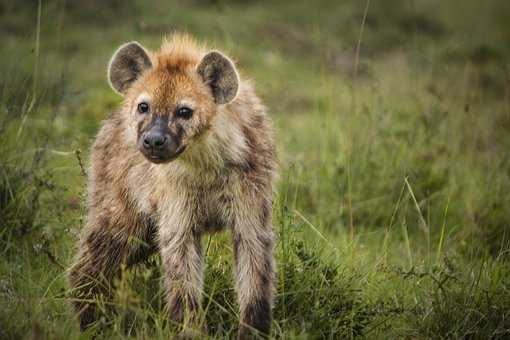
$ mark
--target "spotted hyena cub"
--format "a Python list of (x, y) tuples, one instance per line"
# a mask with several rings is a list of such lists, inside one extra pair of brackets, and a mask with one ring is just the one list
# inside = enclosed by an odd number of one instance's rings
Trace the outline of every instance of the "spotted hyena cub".
[(98, 319), (98, 309), (93, 301), (96, 294), (108, 294), (113, 280), (123, 266), (131, 266), (145, 259), (156, 250), (160, 252), (164, 269), (169, 317), (187, 332), (197, 324), (203, 286), (203, 260), (201, 239), (203, 234), (225, 228), (231, 231), (236, 270), (235, 275), (240, 311), (239, 337), (244, 338), (253, 333), (267, 335), (270, 331), (274, 276), (272, 214), (271, 208), (276, 159), (272, 127), (264, 107), (249, 83), (241, 79), (232, 60), (216, 50), (211, 51), (184, 35), (175, 35), (163, 43), (159, 52), (150, 52), (134, 41), (121, 46), (114, 54), (109, 65), (108, 76), (111, 86), (124, 98), (122, 108), (104, 121), (92, 148), (88, 188), (88, 215), (86, 225), (82, 232), (76, 261), (70, 272), (70, 282), (82, 330)]

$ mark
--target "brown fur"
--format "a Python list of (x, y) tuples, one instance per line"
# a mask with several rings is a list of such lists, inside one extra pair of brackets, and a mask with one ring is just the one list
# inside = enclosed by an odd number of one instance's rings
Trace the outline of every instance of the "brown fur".
[[(153, 67), (144, 71), (127, 85), (122, 82), (116, 85), (125, 93), (122, 109), (105, 120), (92, 148), (87, 223), (82, 233), (76, 262), (70, 273), (70, 282), (83, 329), (97, 319), (97, 312), (93, 303), (78, 300), (92, 298), (97, 294), (109, 294), (112, 280), (118, 273), (122, 264), (133, 265), (157, 250), (161, 253), (165, 274), (170, 318), (178, 323), (193, 324), (194, 316), (200, 310), (203, 279), (202, 270), (201, 235), (223, 228), (229, 229), (233, 236), (237, 289), (240, 308), (240, 338), (248, 337), (254, 329), (267, 336), (270, 330), (274, 275), (273, 246), (273, 232), (271, 222), (271, 203), (276, 164), (272, 127), (264, 108), (250, 84), (231, 75), (215, 88), (206, 77), (214, 73), (196, 71), (208, 50), (187, 36), (175, 35), (157, 53), (149, 54)], [(150, 125), (150, 120), (158, 117), (169, 123), (169, 132), (179, 137), (186, 150), (172, 161), (161, 164), (149, 162), (137, 148), (137, 142)], [(173, 119), (172, 113), (183, 100), (194, 107), (194, 114), (189, 120)], [(149, 98), (152, 112), (143, 116), (135, 111), (141, 95)], [(231, 65), (227, 58), (222, 63)], [(236, 93), (228, 92), (235, 87)]]

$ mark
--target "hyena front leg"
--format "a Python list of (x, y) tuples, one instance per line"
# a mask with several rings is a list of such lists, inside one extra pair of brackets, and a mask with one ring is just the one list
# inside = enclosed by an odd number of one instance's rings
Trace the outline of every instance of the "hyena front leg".
[[(167, 293), (167, 306), (171, 321), (179, 325), (182, 330), (181, 335), (193, 334), (196, 332), (206, 332), (206, 327), (205, 320), (199, 320), (198, 315), (201, 304), (201, 297), (203, 281), (201, 243), (201, 235), (199, 231), (195, 230), (193, 225), (185, 215), (178, 214), (160, 226), (160, 249), (165, 275), (165, 282)], [(204, 322), (200, 325), (200, 321)]]
[(114, 224), (108, 216), (102, 216), (98, 218), (93, 218), (89, 220), (81, 235), (79, 250), (76, 261), (71, 268), (69, 274), (72, 302), (79, 317), (80, 326), (83, 331), (99, 318), (99, 312), (95, 300), (100, 295), (110, 297), (111, 293), (113, 280), (120, 272), (122, 265), (131, 266), (149, 257), (156, 249), (154, 242), (154, 227), (150, 221), (140, 221), (140, 224), (124, 225)]
[(236, 279), (240, 312), (239, 339), (245, 339), (255, 336), (267, 337), (270, 331), (272, 316), (271, 307), (272, 309), (274, 282), (274, 270), (273, 248), (274, 236), (271, 224), (271, 205), (268, 203), (258, 209), (247, 209), (239, 216), (233, 231), (233, 245), (236, 264)]

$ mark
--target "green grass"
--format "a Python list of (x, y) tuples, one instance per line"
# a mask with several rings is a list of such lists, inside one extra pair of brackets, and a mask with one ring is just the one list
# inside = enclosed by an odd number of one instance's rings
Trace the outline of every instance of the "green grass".
[[(366, 1), (293, 1), (192, 1), (75, 1), (56, 0), (30, 3), (0, 1), (0, 40), (2, 47), (0, 70), (0, 338), (89, 338), (100, 328), (99, 338), (168, 338), (174, 330), (165, 317), (159, 258), (124, 273), (113, 301), (103, 301), (117, 311), (87, 333), (81, 334), (68, 302), (66, 270), (71, 263), (84, 213), (85, 178), (76, 151), (87, 165), (88, 149), (102, 119), (121, 102), (108, 86), (105, 74), (110, 54), (124, 41), (138, 40), (149, 48), (157, 48), (163, 36), (174, 30), (189, 32), (234, 56), (244, 75), (253, 79), (275, 122), (281, 169), (274, 206), (274, 227), (278, 234), (277, 257), (279, 279), (272, 336), (279, 338), (468, 339), (501, 339), (510, 337), (510, 161), (510, 54), (508, 17), (510, 6), (506, 1), (371, 1), (362, 31)], [(232, 279), (232, 253), (227, 234), (206, 238), (207, 258), (204, 304), (211, 337), (235, 336), (238, 318)]]

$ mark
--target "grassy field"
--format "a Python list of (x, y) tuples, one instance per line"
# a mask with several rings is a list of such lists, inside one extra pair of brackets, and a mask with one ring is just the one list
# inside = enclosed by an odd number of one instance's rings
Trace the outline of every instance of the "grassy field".
[[(274, 207), (279, 282), (272, 331), (274, 338), (465, 339), (510, 339), (510, 59), (509, 1), (372, 0), (274, 1), (211, 0), (207, 1), (67, 1), (63, 0), (20, 2), (1, 0), (0, 7), (0, 225), (0, 338), (67, 339), (96, 337), (101, 338), (168, 338), (174, 330), (165, 318), (161, 278), (156, 255), (148, 264), (123, 273), (113, 304), (117, 316), (100, 320), (97, 327), (82, 335), (69, 305), (66, 275), (84, 217), (84, 196), (89, 147), (101, 121), (122, 102), (106, 82), (106, 67), (110, 56), (121, 43), (135, 39), (156, 50), (165, 34), (184, 30), (234, 56), (243, 74), (253, 79), (275, 122), (281, 169)], [(205, 238), (207, 260), (204, 302), (211, 338), (234, 337), (238, 319), (232, 280), (232, 251), (227, 234)]]

